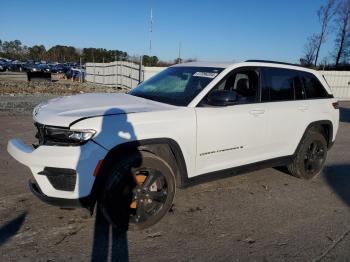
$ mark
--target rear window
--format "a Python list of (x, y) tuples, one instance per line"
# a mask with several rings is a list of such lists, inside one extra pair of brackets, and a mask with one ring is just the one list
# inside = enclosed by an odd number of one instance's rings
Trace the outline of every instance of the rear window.
[(304, 72), (300, 74), (302, 75), (301, 76), (305, 91), (306, 95), (306, 98), (310, 99), (321, 98), (325, 98), (329, 97), (329, 95), (326, 91), (323, 86), (320, 82), (313, 74)]

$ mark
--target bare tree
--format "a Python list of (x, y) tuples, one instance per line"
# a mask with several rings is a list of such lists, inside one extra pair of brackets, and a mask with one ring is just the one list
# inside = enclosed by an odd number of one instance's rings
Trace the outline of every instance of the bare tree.
[(321, 24), (321, 30), (318, 36), (318, 40), (316, 44), (316, 52), (315, 56), (314, 65), (317, 66), (317, 62), (319, 57), (319, 53), (321, 48), (321, 45), (325, 42), (328, 29), (329, 23), (332, 19), (335, 13), (335, 7), (337, 0), (327, 0), (327, 3), (323, 6), (321, 6), (317, 13), (319, 20)]
[(349, 56), (350, 42), (350, 32), (349, 28), (350, 16), (350, 0), (342, 0), (342, 1), (337, 8), (336, 13), (336, 19), (335, 19), (337, 30), (335, 42), (336, 48), (335, 60), (335, 64), (337, 67), (341, 59), (346, 60), (347, 56)]
[(307, 42), (304, 47), (304, 58), (303, 56), (300, 60), (300, 63), (305, 66), (312, 66), (315, 59), (317, 47), (317, 45), (319, 41), (319, 36), (316, 34), (315, 34), (308, 38)]

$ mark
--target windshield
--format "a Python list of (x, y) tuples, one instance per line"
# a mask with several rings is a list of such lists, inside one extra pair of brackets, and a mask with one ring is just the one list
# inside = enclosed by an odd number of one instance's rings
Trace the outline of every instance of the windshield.
[(202, 67), (170, 67), (144, 82), (130, 92), (129, 94), (140, 97), (178, 106), (187, 106), (210, 82), (223, 70), (222, 68)]

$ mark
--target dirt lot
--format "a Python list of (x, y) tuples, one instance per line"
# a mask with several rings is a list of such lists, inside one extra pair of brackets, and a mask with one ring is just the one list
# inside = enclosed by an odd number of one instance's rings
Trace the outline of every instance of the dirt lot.
[(310, 181), (299, 180), (275, 169), (267, 169), (195, 186), (177, 192), (174, 209), (160, 223), (145, 231), (124, 234), (113, 231), (100, 215), (92, 217), (84, 210), (65, 210), (46, 205), (34, 197), (27, 188), (27, 181), (30, 177), (30, 171), (10, 158), (6, 151), (7, 140), (14, 136), (23, 138), (28, 143), (33, 142), (34, 132), (31, 116), (27, 113), (0, 112), (0, 261), (104, 261), (108, 259), (138, 261), (338, 261), (349, 261), (350, 253), (350, 103), (342, 103), (340, 128), (336, 142), (329, 154), (326, 167), (322, 175)]
[(114, 87), (104, 86), (86, 82), (84, 83), (73, 82), (70, 80), (62, 80), (64, 79), (50, 81), (38, 80), (33, 80), (28, 83), (25, 73), (7, 72), (0, 72), (0, 95), (21, 95), (25, 94), (26, 95), (30, 94), (33, 95), (43, 94), (48, 95), (68, 95), (80, 93), (95, 92), (124, 92), (128, 90), (120, 87)]
[(28, 112), (32, 110), (34, 106), (45, 100), (59, 96), (65, 96), (83, 93), (100, 92), (108, 93), (127, 92), (128, 90), (122, 88), (105, 86), (88, 83), (83, 83), (73, 82), (69, 80), (47, 81), (39, 80), (35, 80), (28, 82), (25, 73), (13, 72), (0, 72), (0, 112), (4, 111)]

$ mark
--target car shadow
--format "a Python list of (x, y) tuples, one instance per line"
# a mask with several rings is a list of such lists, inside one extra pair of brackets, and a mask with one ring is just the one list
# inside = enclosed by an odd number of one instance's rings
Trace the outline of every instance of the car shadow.
[(341, 164), (337, 165), (331, 165), (326, 167), (324, 171), (324, 176), (325, 180), (332, 190), (349, 206), (350, 206), (350, 164)]
[(19, 230), (24, 222), (27, 214), (27, 212), (24, 212), (6, 224), (1, 227), (0, 228), (0, 246), (1, 246), (11, 239)]
[[(95, 196), (97, 200), (93, 239), (91, 255), (91, 261), (129, 261), (127, 230), (129, 229), (129, 220), (130, 216), (136, 210), (131, 208), (133, 192), (137, 184), (134, 175), (133, 170), (142, 165), (142, 157), (138, 150), (139, 145), (132, 125), (128, 120), (128, 114), (121, 109), (115, 108), (105, 112), (102, 120), (101, 129), (98, 135), (93, 138), (95, 142), (109, 149), (114, 145), (129, 144), (128, 148), (116, 151), (113, 149), (108, 152), (114, 152), (112, 159), (108, 153), (103, 161), (102, 166), (96, 177), (94, 188), (96, 186)], [(125, 161), (125, 157), (132, 157), (137, 160), (131, 162)]]
[(343, 107), (339, 107), (340, 113), (340, 122), (350, 123), (350, 108)]

